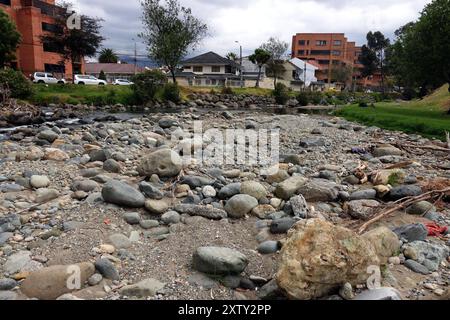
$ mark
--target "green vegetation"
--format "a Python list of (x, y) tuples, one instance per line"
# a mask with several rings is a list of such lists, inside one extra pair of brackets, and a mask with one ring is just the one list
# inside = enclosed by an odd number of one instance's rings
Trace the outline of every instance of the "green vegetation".
[(4, 66), (15, 58), (15, 51), (21, 40), (21, 36), (18, 32), (16, 27), (7, 14), (2, 10), (0, 10), (0, 68), (3, 68)]
[(22, 72), (8, 68), (6, 69), (0, 69), (0, 89), (2, 96), (11, 98), (24, 99), (29, 98), (33, 93), (33, 88), (30, 81), (25, 78)]
[(158, 91), (162, 90), (163, 86), (167, 83), (167, 78), (161, 71), (157, 70), (153, 70), (138, 74), (133, 77), (133, 81), (134, 83), (131, 87), (134, 96), (137, 103), (142, 104), (148, 103), (156, 98)]
[(166, 83), (163, 88), (162, 93), (162, 98), (166, 101), (170, 101), (175, 103), (179, 103), (181, 100), (180, 90), (177, 84), (175, 83)]
[(447, 110), (450, 108), (450, 96), (448, 92), (448, 85), (444, 85), (432, 94), (421, 100), (416, 100), (405, 102), (382, 102), (373, 104), (376, 107), (362, 108), (356, 104), (344, 107), (335, 113), (349, 120), (356, 121), (368, 125), (372, 125), (391, 130), (398, 130), (410, 133), (417, 133), (427, 137), (434, 138), (444, 139), (445, 135), (444, 130), (450, 131), (450, 115)]
[(284, 105), (287, 103), (290, 98), (289, 92), (287, 87), (283, 84), (281, 83), (277, 83), (274, 90), (273, 91), (273, 95), (277, 104)]

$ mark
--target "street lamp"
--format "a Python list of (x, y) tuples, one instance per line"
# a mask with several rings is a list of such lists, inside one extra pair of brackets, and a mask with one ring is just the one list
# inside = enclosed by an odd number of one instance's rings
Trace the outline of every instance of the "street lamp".
[(240, 85), (242, 89), (244, 85), (243, 82), (243, 77), (242, 62), (243, 62), (242, 59), (242, 46), (239, 41), (235, 41), (235, 43), (239, 44), (240, 48)]

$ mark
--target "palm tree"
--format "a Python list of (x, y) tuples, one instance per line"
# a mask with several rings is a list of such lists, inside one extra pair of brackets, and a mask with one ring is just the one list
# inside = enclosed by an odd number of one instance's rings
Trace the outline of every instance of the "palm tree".
[(237, 55), (238, 54), (236, 54), (233, 52), (229, 52), (226, 56), (226, 58), (235, 62), (239, 59)]
[(100, 53), (99, 58), (99, 62), (102, 63), (118, 63), (118, 57), (114, 51), (113, 50), (113, 49), (108, 48), (104, 48)]

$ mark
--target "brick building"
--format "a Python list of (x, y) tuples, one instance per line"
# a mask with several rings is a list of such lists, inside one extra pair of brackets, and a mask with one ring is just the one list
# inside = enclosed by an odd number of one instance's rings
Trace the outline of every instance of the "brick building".
[(55, 5), (55, 0), (0, 0), (0, 10), (4, 10), (16, 24), (18, 30), (22, 37), (22, 40), (16, 53), (17, 60), (13, 63), (13, 67), (21, 71), (27, 76), (37, 71), (43, 71), (53, 73), (59, 77), (63, 77), (67, 79), (71, 79), (74, 73), (82, 73), (84, 70), (84, 59), (74, 64), (76, 70), (72, 70), (72, 63), (68, 61), (61, 65), (62, 57), (51, 44), (42, 43), (41, 36), (46, 32), (53, 32), (57, 27), (55, 24), (55, 17), (59, 14), (63, 13), (64, 9)]
[(377, 84), (374, 78), (366, 79), (362, 78), (360, 73), (362, 66), (359, 61), (359, 56), (361, 52), (361, 47), (357, 46), (355, 42), (348, 41), (344, 33), (298, 33), (293, 36), (292, 47), (292, 58), (296, 57), (314, 64), (319, 68), (316, 73), (318, 80), (327, 83), (332, 83), (332, 72), (333, 66), (343, 65), (352, 67), (353, 71), (353, 79), (355, 79), (357, 84), (368, 86), (372, 86)]

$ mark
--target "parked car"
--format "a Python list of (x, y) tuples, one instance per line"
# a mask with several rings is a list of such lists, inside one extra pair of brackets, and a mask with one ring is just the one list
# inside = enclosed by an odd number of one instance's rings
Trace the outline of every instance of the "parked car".
[(106, 85), (107, 83), (106, 81), (102, 80), (90, 75), (75, 75), (74, 78), (74, 84), (83, 85)]
[(117, 85), (128, 86), (133, 84), (134, 83), (130, 81), (125, 79), (117, 79), (112, 83), (115, 85)]
[(32, 80), (34, 83), (51, 84), (64, 84), (66, 83), (65, 79), (58, 79), (51, 74), (52, 73), (39, 72), (35, 72), (32, 76)]

